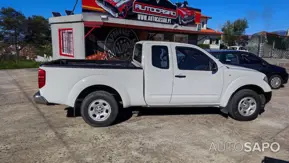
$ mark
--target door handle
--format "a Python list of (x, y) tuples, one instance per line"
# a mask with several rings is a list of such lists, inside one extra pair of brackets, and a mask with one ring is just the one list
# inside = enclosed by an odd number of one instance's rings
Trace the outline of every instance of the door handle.
[(184, 75), (175, 75), (176, 78), (186, 78), (186, 76)]

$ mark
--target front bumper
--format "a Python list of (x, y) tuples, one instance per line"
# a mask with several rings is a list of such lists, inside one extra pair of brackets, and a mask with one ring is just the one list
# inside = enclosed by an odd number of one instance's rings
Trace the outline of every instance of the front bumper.
[(34, 94), (33, 98), (35, 103), (39, 104), (43, 104), (48, 105), (48, 103), (46, 99), (42, 96), (41, 95), (39, 91), (38, 92)]

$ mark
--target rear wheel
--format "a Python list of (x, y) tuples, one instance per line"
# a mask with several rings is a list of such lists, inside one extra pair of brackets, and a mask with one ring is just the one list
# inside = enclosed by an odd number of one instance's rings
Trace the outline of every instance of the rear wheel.
[(278, 75), (274, 75), (270, 77), (269, 82), (270, 85), (272, 89), (279, 89), (281, 87), (282, 83), (282, 78)]
[(81, 115), (85, 122), (94, 127), (105, 127), (111, 125), (115, 120), (118, 114), (118, 106), (117, 102), (113, 96), (109, 93), (104, 91), (95, 91), (86, 96), (82, 103), (81, 108)]
[(240, 121), (248, 121), (253, 120), (257, 118), (260, 112), (261, 108), (261, 101), (260, 97), (255, 91), (247, 89), (243, 89), (234, 94), (230, 101), (228, 105), (229, 105), (228, 109), (231, 116), (233, 118)]

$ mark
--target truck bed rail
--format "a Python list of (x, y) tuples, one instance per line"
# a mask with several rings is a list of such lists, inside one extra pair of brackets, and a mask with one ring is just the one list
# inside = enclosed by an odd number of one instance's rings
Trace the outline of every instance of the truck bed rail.
[(131, 63), (131, 61), (121, 61), (103, 60), (88, 60), (70, 59), (59, 59), (53, 61), (44, 63), (39, 66), (42, 67), (54, 67), (73, 68), (93, 68), (112, 69), (143, 69), (140, 67), (138, 67)]

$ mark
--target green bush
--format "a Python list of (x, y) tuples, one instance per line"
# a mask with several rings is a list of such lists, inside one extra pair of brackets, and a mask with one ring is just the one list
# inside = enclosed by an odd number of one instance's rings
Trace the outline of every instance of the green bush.
[(29, 68), (37, 68), (39, 67), (41, 63), (30, 60), (19, 60), (18, 62), (14, 61), (0, 61), (0, 69), (14, 69)]
[(199, 44), (198, 46), (204, 49), (210, 49), (210, 45), (208, 44)]
[(52, 44), (45, 44), (47, 45), (38, 46), (37, 49), (37, 55), (44, 56), (44, 54), (47, 56), (52, 56)]

